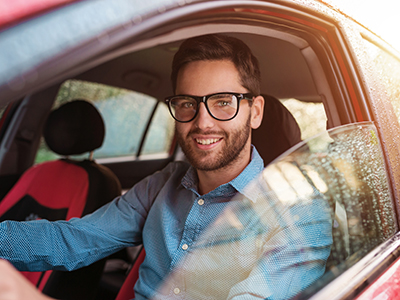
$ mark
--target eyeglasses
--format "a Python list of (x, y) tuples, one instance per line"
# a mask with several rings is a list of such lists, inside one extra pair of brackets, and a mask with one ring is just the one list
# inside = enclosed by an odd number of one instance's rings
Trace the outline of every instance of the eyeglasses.
[(177, 95), (165, 98), (165, 101), (168, 105), (172, 117), (179, 122), (183, 122), (184, 123), (192, 121), (196, 117), (199, 110), (200, 103), (204, 103), (210, 115), (215, 119), (221, 121), (229, 121), (236, 117), (238, 113), (241, 100), (247, 100), (252, 101), (254, 96), (250, 93), (234, 93), (224, 92), (203, 96)]

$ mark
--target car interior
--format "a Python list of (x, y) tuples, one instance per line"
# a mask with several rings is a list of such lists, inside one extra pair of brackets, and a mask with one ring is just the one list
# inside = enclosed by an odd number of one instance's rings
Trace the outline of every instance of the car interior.
[[(161, 114), (170, 117), (163, 99), (173, 94), (170, 82), (170, 71), (172, 59), (182, 40), (194, 36), (213, 33), (227, 34), (243, 40), (251, 49), (259, 61), (262, 75), (262, 93), (266, 100), (264, 121), (260, 128), (253, 132), (253, 142), (267, 164), (299, 142), (310, 138), (318, 132), (350, 122), (352, 115), (336, 99), (346, 93), (340, 88), (340, 79), (334, 78), (334, 62), (324, 48), (317, 43), (317, 38), (298, 29), (281, 25), (277, 22), (263, 23), (262, 28), (258, 23), (223, 22), (187, 26), (170, 25), (125, 41), (103, 55), (93, 57), (84, 64), (65, 70), (63, 76), (56, 76), (48, 85), (25, 97), (12, 103), (3, 111), (0, 130), (0, 172), (1, 180), (0, 195), (7, 199), (7, 194), (12, 187), (31, 166), (39, 162), (38, 154), (45, 145), (42, 135), (50, 112), (68, 102), (83, 98), (97, 107), (105, 121), (106, 138), (110, 139), (110, 146), (135, 137), (136, 146), (126, 151), (114, 150), (96, 157), (96, 149), (93, 160), (114, 173), (122, 187), (122, 193), (145, 177), (166, 166), (170, 161), (185, 159), (173, 137), (173, 123), (162, 123), (158, 126), (168, 130), (168, 134), (155, 128), (162, 118)], [(108, 259), (95, 300), (114, 299), (137, 257), (138, 249), (129, 249)], [(118, 108), (118, 102), (106, 105), (107, 99), (118, 99), (118, 95), (108, 91), (108, 86), (134, 98), (143, 97), (133, 106), (140, 118), (136, 127), (122, 128), (123, 124), (114, 121), (122, 115), (121, 110), (113, 117), (109, 117), (111, 110)], [(150, 141), (165, 143), (154, 151), (146, 151)], [(60, 153), (72, 160), (83, 159), (72, 155), (78, 153)], [(152, 103), (149, 108), (144, 109), (141, 101)], [(75, 295), (70, 299), (90, 299), (82, 296)], [(119, 134), (119, 140), (112, 139)], [(76, 118), (78, 113), (70, 113)], [(110, 195), (108, 201), (116, 197)], [(56, 155), (51, 159), (60, 157)]]
[[(295, 99), (304, 104), (321, 104), (323, 114), (321, 118), (324, 124), (318, 128), (319, 131), (341, 125), (341, 118), (334, 100), (332, 88), (328, 83), (323, 67), (315, 52), (306, 40), (295, 35), (273, 29), (244, 25), (204, 25), (176, 30), (172, 32), (122, 47), (106, 56), (94, 59), (84, 66), (80, 66), (74, 69), (74, 76), (67, 76), (62, 80), (25, 98), (14, 104), (18, 107), (14, 113), (17, 117), (10, 120), (12, 111), (7, 114), (9, 125), (15, 130), (6, 133), (5, 139), (13, 145), (8, 147), (0, 163), (0, 175), (20, 174), (32, 165), (41, 137), (36, 133), (42, 131), (44, 121), (54, 102), (61, 84), (67, 79), (71, 78), (82, 81), (98, 83), (129, 90), (153, 97), (161, 102), (167, 96), (173, 94), (170, 83), (169, 75), (172, 58), (181, 41), (187, 37), (204, 34), (225, 32), (241, 39), (248, 44), (259, 61), (262, 74), (262, 94), (280, 99)], [(126, 174), (127, 169), (132, 170), (126, 161), (122, 164), (117, 162), (104, 164), (116, 173), (125, 189), (147, 175), (164, 166), (171, 158), (147, 161), (135, 159), (134, 164), (138, 166), (137, 171), (144, 173), (135, 175)], [(28, 147), (17, 147), (18, 143), (28, 143)], [(302, 132), (302, 139), (310, 137)], [(145, 169), (139, 166), (146, 164)], [(170, 153), (176, 153), (171, 149)], [(171, 143), (172, 148), (176, 145)]]

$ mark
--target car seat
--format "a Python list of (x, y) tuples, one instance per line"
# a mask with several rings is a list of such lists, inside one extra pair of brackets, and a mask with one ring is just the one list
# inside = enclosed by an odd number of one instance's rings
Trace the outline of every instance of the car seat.
[[(98, 164), (91, 159), (75, 160), (66, 158), (35, 165), (26, 171), (10, 191), (0, 203), (0, 221), (7, 220), (15, 220), (20, 221), (37, 219), (60, 220), (68, 220), (74, 217), (80, 217), (92, 212), (121, 194), (121, 186), (117, 177), (107, 168)], [(76, 100), (67, 103), (51, 112), (45, 124), (43, 134), (48, 147), (57, 154), (67, 157), (93, 151), (101, 146), (104, 140), (105, 130), (103, 119), (95, 107), (87, 101), (81, 100)], [(60, 299), (90, 299), (99, 280), (104, 266), (104, 260), (90, 266), (71, 272), (54, 271), (42, 272), (22, 272), (29, 280), (47, 295)]]
[(265, 100), (263, 121), (258, 129), (253, 130), (252, 137), (252, 144), (254, 145), (264, 161), (265, 166), (267, 165), (281, 154), (293, 146), (301, 141), (301, 134), (300, 127), (291, 113), (277, 98), (269, 95), (263, 95)]
[(145, 257), (145, 252), (144, 248), (141, 248), (140, 252), (139, 252), (134, 263), (121, 287), (120, 291), (119, 291), (115, 300), (128, 300), (136, 298), (134, 292), (133, 288), (137, 281), (139, 277), (139, 268)]
[[(260, 154), (264, 161), (265, 166), (291, 147), (301, 141), (301, 133), (300, 128), (293, 116), (289, 111), (279, 100), (272, 96), (267, 95), (263, 95), (265, 100), (264, 111), (264, 117), (262, 123), (258, 129), (253, 130), (252, 143)], [(139, 254), (123, 284), (115, 300), (127, 300), (135, 298), (133, 288), (139, 276), (139, 268), (145, 257), (145, 250), (142, 248)]]

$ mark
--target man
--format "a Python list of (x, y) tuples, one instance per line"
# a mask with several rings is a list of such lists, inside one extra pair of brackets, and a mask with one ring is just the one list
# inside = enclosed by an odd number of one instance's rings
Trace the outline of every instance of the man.
[[(85, 218), (66, 221), (50, 222), (43, 220), (26, 223), (5, 222), (0, 225), (0, 256), (10, 261), (20, 270), (39, 271), (49, 269), (73, 270), (82, 267), (128, 246), (143, 244), (147, 256), (141, 267), (140, 277), (135, 287), (135, 299), (147, 299), (155, 296), (162, 298), (178, 297), (184, 299), (208, 297), (238, 299), (242, 297), (278, 299), (291, 296), (308, 285), (323, 273), (325, 261), (330, 250), (329, 221), (318, 225), (318, 232), (324, 232), (322, 241), (318, 240), (318, 251), (308, 244), (306, 263), (313, 267), (307, 270), (311, 279), (293, 278), (299, 274), (294, 271), (299, 261), (289, 259), (283, 264), (273, 262), (274, 276), (273, 282), (278, 284), (281, 277), (296, 284), (290, 284), (275, 298), (273, 287), (266, 287), (254, 292), (245, 277), (260, 279), (264, 282), (269, 282), (268, 273), (263, 271), (272, 258), (264, 259), (261, 248), (255, 249), (258, 256), (251, 261), (256, 266), (246, 266), (247, 273), (229, 280), (227, 286), (217, 295), (190, 294), (191, 286), (185, 286), (185, 280), (177, 280), (175, 269), (180, 270), (187, 254), (201, 245), (201, 234), (222, 215), (233, 198), (238, 195), (258, 203), (246, 189), (247, 185), (260, 174), (264, 167), (262, 159), (251, 144), (251, 129), (257, 128), (262, 121), (264, 100), (260, 95), (260, 73), (257, 60), (246, 45), (239, 40), (227, 36), (210, 35), (186, 40), (175, 56), (171, 75), (175, 95), (166, 99), (172, 115), (176, 121), (176, 136), (191, 166), (183, 162), (176, 162), (140, 182), (124, 195)], [(256, 236), (268, 236), (267, 240), (273, 240), (275, 230), (264, 223)], [(248, 268), (256, 268), (259, 260), (262, 266), (253, 278)], [(171, 284), (163, 284), (168, 274), (174, 275)], [(211, 241), (220, 241), (220, 236), (212, 234)], [(293, 226), (289, 226), (285, 233), (291, 232)], [(196, 271), (185, 265), (185, 270)], [(218, 267), (219, 257), (214, 264)], [(34, 235), (40, 229), (40, 236)], [(274, 210), (275, 205), (267, 205)], [(248, 203), (243, 200), (235, 203)]]

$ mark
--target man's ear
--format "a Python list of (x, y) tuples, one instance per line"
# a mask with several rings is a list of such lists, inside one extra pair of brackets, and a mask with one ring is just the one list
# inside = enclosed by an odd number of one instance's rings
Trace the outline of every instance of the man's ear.
[(253, 129), (257, 129), (261, 124), (263, 118), (264, 108), (264, 99), (262, 96), (258, 96), (253, 99), (253, 103), (251, 107), (251, 128)]

